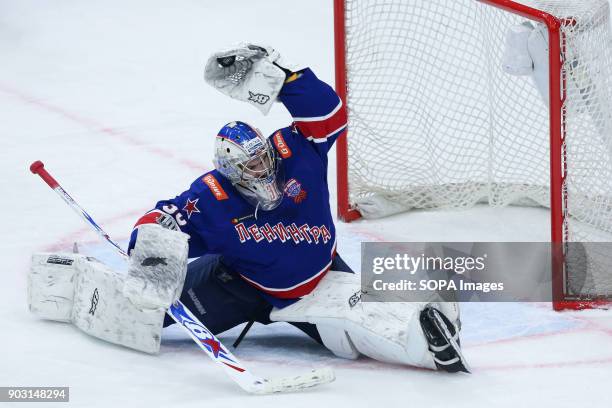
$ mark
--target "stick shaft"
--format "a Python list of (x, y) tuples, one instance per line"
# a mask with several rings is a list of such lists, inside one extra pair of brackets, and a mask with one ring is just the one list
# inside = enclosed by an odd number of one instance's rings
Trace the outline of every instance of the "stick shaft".
[(30, 167), (31, 172), (40, 176), (43, 181), (60, 196), (61, 199), (68, 205), (84, 220), (91, 226), (98, 235), (115, 248), (123, 257), (127, 258), (128, 254), (114, 241), (110, 237), (93, 219), (60, 185), (50, 174), (44, 167), (44, 164), (40, 161), (35, 161)]
[[(332, 371), (328, 369), (314, 370), (310, 375), (270, 380), (256, 376), (249, 371), (219, 340), (178, 298), (167, 310), (167, 314), (175, 320), (207, 355), (224, 370), (229, 377), (245, 391), (257, 394), (264, 394), (299, 390), (330, 382), (335, 378)], [(35, 161), (30, 167), (31, 172), (40, 176), (45, 183), (51, 188), (83, 219), (106, 241), (114, 247), (125, 259), (129, 258), (128, 254), (114, 241), (108, 235), (93, 219), (60, 185), (48, 172), (41, 161)]]

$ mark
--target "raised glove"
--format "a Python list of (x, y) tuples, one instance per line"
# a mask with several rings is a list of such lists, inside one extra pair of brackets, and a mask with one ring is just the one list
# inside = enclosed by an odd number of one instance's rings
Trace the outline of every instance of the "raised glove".
[(235, 99), (246, 102), (256, 107), (265, 115), (269, 112), (281, 89), (289, 71), (282, 68), (277, 62), (281, 56), (275, 50), (251, 44), (240, 44), (240, 45), (214, 53), (207, 61), (204, 76), (206, 82), (221, 92)]

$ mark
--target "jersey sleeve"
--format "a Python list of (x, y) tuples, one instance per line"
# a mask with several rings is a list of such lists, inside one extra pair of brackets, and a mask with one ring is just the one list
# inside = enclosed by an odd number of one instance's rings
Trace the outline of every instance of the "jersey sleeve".
[(318, 79), (312, 71), (308, 69), (291, 74), (279, 94), (279, 99), (285, 106), (293, 117), (294, 125), (304, 138), (314, 144), (321, 153), (326, 154), (336, 141), (346, 130), (347, 122), (347, 115), (345, 107), (336, 92), (326, 83)]
[(134, 247), (137, 239), (138, 229), (141, 225), (150, 224), (157, 224), (169, 229), (183, 232), (189, 235), (189, 250), (188, 257), (191, 258), (201, 256), (208, 252), (206, 243), (197, 232), (197, 227), (190, 220), (192, 213), (199, 210), (198, 205), (199, 198), (197, 194), (190, 189), (173, 199), (160, 201), (156, 204), (155, 208), (151, 210), (141, 217), (135, 224), (131, 233), (128, 248), (128, 254)]

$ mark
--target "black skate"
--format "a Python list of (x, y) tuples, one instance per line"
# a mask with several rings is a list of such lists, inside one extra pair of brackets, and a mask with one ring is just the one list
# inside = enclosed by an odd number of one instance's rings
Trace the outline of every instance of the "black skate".
[(469, 373), (470, 369), (464, 357), (461, 352), (460, 343), (458, 332), (454, 326), (443, 313), (433, 307), (429, 306), (424, 309), (420, 315), (420, 320), (421, 326), (429, 344), (429, 349), (434, 355), (434, 360), (438, 370), (450, 372), (464, 372)]

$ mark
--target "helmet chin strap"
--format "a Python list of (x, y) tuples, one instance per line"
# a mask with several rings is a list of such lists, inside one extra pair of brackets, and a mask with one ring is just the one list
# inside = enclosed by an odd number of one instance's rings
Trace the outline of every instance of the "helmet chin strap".
[(260, 202), (258, 202), (255, 209), (254, 216), (255, 220), (259, 219), (258, 218), (258, 210), (260, 206)]

